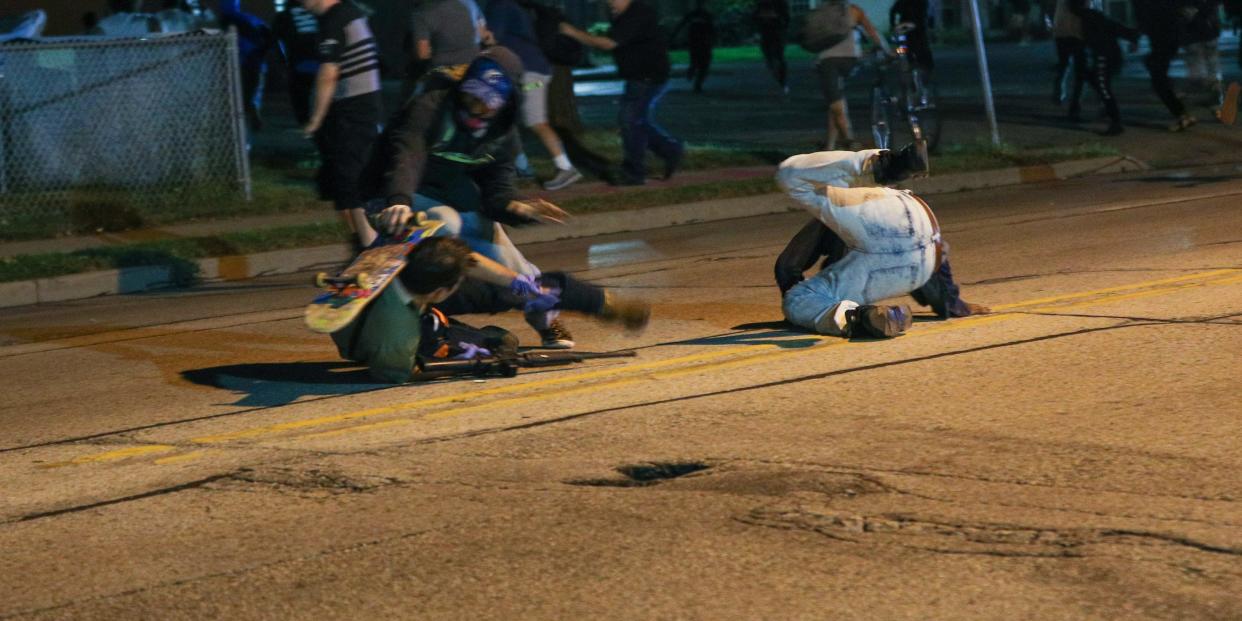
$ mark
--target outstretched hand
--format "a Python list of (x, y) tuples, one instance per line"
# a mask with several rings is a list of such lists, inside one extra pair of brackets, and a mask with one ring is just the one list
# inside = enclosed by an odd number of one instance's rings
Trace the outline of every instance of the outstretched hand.
[(522, 201), (511, 201), (506, 208), (512, 214), (543, 223), (549, 223), (564, 224), (569, 214), (554, 204), (542, 199), (535, 198)]
[(381, 228), (389, 235), (395, 235), (404, 229), (413, 216), (413, 212), (409, 206), (398, 204), (389, 207), (380, 212), (379, 219)]

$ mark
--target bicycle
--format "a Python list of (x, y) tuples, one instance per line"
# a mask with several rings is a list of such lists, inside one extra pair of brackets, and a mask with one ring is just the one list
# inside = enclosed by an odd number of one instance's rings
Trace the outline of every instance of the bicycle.
[[(937, 106), (935, 86), (925, 71), (912, 62), (906, 35), (914, 28), (913, 24), (903, 23), (898, 25), (890, 39), (894, 46), (894, 53), (891, 57), (877, 49), (875, 67), (876, 73), (872, 88), (872, 132), (876, 148), (887, 149), (921, 139), (926, 140), (930, 151), (937, 147), (941, 131), (940, 117)], [(900, 113), (905, 118), (906, 124), (899, 133), (894, 118)], [(898, 89), (889, 89), (893, 81), (898, 85)], [(894, 64), (896, 68), (896, 78), (892, 76)], [(903, 133), (908, 128), (909, 136)]]

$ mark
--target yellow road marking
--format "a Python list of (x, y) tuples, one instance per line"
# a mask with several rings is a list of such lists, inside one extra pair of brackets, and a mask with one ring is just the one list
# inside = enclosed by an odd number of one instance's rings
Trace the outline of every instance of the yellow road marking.
[(1152, 287), (1164, 284), (1200, 279), (1205, 279), (1227, 274), (1237, 274), (1242, 271), (1237, 269), (1222, 269), (1162, 279), (1087, 291), (1035, 299), (1014, 303), (995, 306), (993, 310), (1006, 310), (1029, 306), (1080, 298), (1097, 296), (1103, 294)]
[[(439, 411), (417, 418), (424, 421), (441, 420), (480, 410), (508, 406), (584, 392), (620, 387), (654, 378), (667, 378), (750, 364), (766, 359), (822, 351), (825, 346), (819, 345), (794, 350), (781, 348), (776, 343), (761, 343), (728, 348), (667, 359), (546, 379), (329, 416), (287, 422), (190, 439), (194, 443), (211, 444), (305, 429), (451, 403), (460, 403), (483, 398), (620, 375), (628, 377)], [(1039, 307), (1034, 310), (1049, 311), (1103, 304), (1163, 294), (1195, 287), (1242, 282), (1242, 270), (1222, 269), (1095, 290), (1042, 298), (993, 307), (997, 310), (1025, 308), (1045, 303), (1101, 296), (1105, 297), (1058, 306)], [(131, 456), (172, 451), (174, 446), (152, 445), (81, 457), (57, 465), (64, 465), (115, 460)], [(1018, 315), (990, 315), (956, 320), (953, 324), (919, 331), (909, 336), (928, 336), (1022, 316)], [(319, 438), (404, 424), (414, 421), (411, 416), (383, 421), (294, 436), (298, 439)], [(849, 341), (833, 337), (808, 335), (821, 342), (834, 341), (829, 347), (850, 345)], [(1123, 295), (1107, 295), (1150, 287), (1159, 288)], [(736, 359), (712, 363), (707, 361), (728, 357), (738, 355)], [(1186, 283), (1162, 288), (1158, 285)], [(1202, 282), (1185, 282), (1196, 279), (1208, 279)], [(688, 365), (678, 369), (667, 369), (678, 365)], [(1213, 279), (1225, 275), (1230, 277)]]
[(164, 453), (172, 451), (177, 447), (166, 445), (141, 445), (90, 455), (80, 456), (68, 461), (41, 465), (42, 468), (54, 468), (72, 465), (77, 465), (86, 463), (114, 461), (133, 457)]
[(187, 453), (160, 458), (154, 460), (154, 464), (161, 465), (185, 462), (195, 460), (201, 457), (208, 452), (204, 450), (195, 450)]
[[(391, 420), (392, 426), (407, 424), (417, 421), (430, 421), (441, 420), (487, 409), (501, 409), (525, 403), (584, 392), (612, 389), (652, 379), (664, 379), (753, 364), (769, 358), (788, 357), (810, 353), (820, 353), (827, 347), (866, 346), (834, 337), (812, 335), (816, 340), (834, 342), (795, 350), (779, 348), (777, 344), (758, 344), (747, 347), (754, 348), (778, 348), (774, 351), (758, 352), (731, 360), (654, 372), (646, 376), (630, 377), (551, 392), (494, 401), (467, 407), (454, 408), (428, 414), (418, 418), (406, 417)], [(1043, 312), (1111, 303), (1131, 299), (1154, 296), (1206, 285), (1230, 284), (1235, 281), (1242, 281), (1241, 277), (1202, 283), (1192, 283), (1123, 295), (1113, 296), (1054, 307), (1039, 307), (1035, 309)], [(906, 335), (914, 338), (931, 336), (985, 324), (1012, 320), (1024, 316), (1020, 314), (995, 314), (960, 319), (952, 323)], [(375, 427), (390, 425), (378, 424), (345, 427), (326, 432), (293, 436), (293, 441), (367, 431)], [(1159, 282), (1177, 282), (1185, 279), (1179, 277)], [(1116, 291), (1135, 288), (1109, 288)]]

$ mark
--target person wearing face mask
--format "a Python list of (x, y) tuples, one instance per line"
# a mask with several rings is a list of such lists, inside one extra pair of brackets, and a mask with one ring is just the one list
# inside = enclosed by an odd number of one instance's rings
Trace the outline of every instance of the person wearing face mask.
[[(513, 244), (502, 225), (521, 226), (539, 223), (562, 223), (568, 214), (545, 200), (519, 198), (514, 184), (517, 147), (515, 127), (521, 99), (520, 79), (523, 69), (519, 59), (507, 48), (493, 45), (465, 66), (439, 68), (424, 78), (423, 89), (390, 120), (363, 175), (361, 185), (380, 213), (381, 229), (392, 234), (402, 229), (417, 212), (443, 222), (446, 232), (467, 242), (473, 251), (523, 276), (537, 278), (541, 273)], [(544, 348), (572, 348), (575, 342), (563, 324), (553, 312), (527, 312), (526, 320), (540, 335)], [(360, 240), (369, 245), (374, 237)]]

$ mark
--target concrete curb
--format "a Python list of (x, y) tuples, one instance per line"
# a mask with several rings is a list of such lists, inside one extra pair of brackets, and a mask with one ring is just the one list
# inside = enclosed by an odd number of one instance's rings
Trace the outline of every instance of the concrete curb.
[[(801, 207), (783, 194), (763, 195), (577, 216), (564, 226), (542, 226), (512, 229), (510, 235), (514, 242), (520, 245), (762, 215), (797, 211)], [(102, 295), (136, 293), (174, 286), (174, 268), (169, 266), (143, 266), (0, 284), (0, 308), (81, 299)], [(1143, 162), (1124, 156), (1071, 161), (1054, 164), (956, 174), (916, 180), (908, 184), (908, 188), (921, 194), (936, 194), (1149, 169)], [(201, 278), (205, 282), (235, 281), (270, 275), (329, 270), (349, 259), (349, 251), (343, 244), (196, 260)]]

